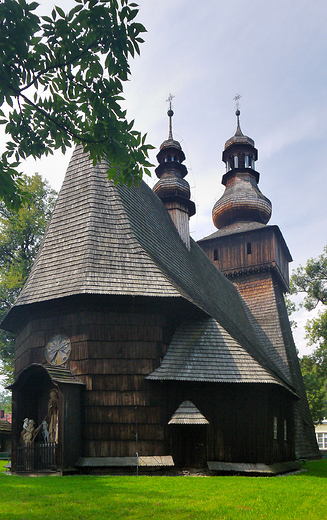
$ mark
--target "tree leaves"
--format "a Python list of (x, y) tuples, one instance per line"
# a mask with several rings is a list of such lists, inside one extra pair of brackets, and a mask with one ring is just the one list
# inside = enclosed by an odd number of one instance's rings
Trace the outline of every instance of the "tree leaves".
[[(21, 187), (25, 194), (25, 201), (17, 211), (10, 210), (4, 203), (0, 203), (0, 319), (1, 321), (17, 297), (27, 278), (39, 248), (41, 240), (53, 209), (57, 193), (36, 173), (33, 177), (22, 176), (20, 179)], [(0, 330), (0, 359), (1, 363), (0, 372), (6, 379), (5, 384), (9, 383), (13, 374), (14, 362), (14, 341), (13, 334)]]
[[(300, 360), (304, 383), (306, 388), (310, 410), (315, 421), (321, 421), (327, 414), (327, 309), (322, 307), (324, 309), (319, 312), (317, 317), (307, 321), (306, 327), (306, 338), (308, 341), (308, 345), (315, 347), (313, 351), (309, 356), (305, 356)], [(318, 304), (325, 306), (327, 305), (327, 245), (322, 254), (316, 259), (311, 258), (307, 262), (306, 266), (300, 266), (297, 270), (293, 271), (290, 282), (291, 294), (303, 293), (304, 297), (303, 302), (299, 305), (310, 311), (316, 308)]]
[(9, 207), (19, 207), (24, 197), (18, 181), (21, 175), (17, 168), (22, 159), (29, 157), (40, 158), (59, 148), (63, 151), (75, 144), (81, 144), (95, 164), (106, 158), (111, 166), (107, 174), (117, 182), (132, 184), (140, 181), (144, 173), (148, 175), (148, 150), (154, 147), (145, 143), (145, 137), (133, 129), (133, 123), (127, 123), (126, 113), (121, 107), (123, 83), (130, 76), (129, 57), (139, 52), (140, 35), (145, 31), (143, 25), (135, 21), (138, 11), (136, 4), (121, 0), (121, 9), (116, 1), (90, 0), (76, 0), (74, 8), (67, 14), (59, 7), (54, 8), (51, 15), (40, 18), (32, 12), (37, 8), (36, 2), (29, 3), (24, 0), (4, 0), (0, 5), (0, 103), (6, 107), (1, 116), (6, 132), (10, 137), (1, 156), (0, 173), (2, 177), (0, 196)]
[(315, 360), (314, 356), (303, 356), (300, 363), (303, 379), (306, 390), (307, 397), (313, 421), (318, 422), (322, 422), (327, 412), (326, 387), (326, 378), (320, 366)]
[(305, 267), (300, 266), (297, 270), (293, 271), (291, 278), (290, 288), (292, 294), (305, 293), (303, 305), (307, 310), (312, 310), (320, 303), (327, 305), (327, 245), (324, 249), (324, 253), (316, 259), (309, 259)]

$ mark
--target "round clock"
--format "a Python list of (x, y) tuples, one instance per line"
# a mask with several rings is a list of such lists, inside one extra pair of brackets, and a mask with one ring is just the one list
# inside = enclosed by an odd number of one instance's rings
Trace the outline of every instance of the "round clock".
[(59, 334), (55, 335), (50, 339), (45, 348), (45, 357), (48, 362), (53, 365), (60, 365), (66, 362), (69, 357), (71, 349), (70, 339), (65, 335)]

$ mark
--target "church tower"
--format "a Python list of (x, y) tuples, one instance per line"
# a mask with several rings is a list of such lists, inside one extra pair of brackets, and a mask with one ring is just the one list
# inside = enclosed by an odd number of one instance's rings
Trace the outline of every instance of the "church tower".
[(281, 232), (277, 226), (267, 226), (271, 216), (272, 205), (269, 199), (262, 194), (258, 186), (260, 174), (255, 168), (255, 163), (258, 157), (258, 152), (252, 139), (242, 133), (239, 120), (240, 112), (237, 108), (236, 114), (237, 120), (236, 134), (226, 141), (222, 157), (226, 165), (226, 172), (223, 176), (222, 183), (226, 188), (224, 193), (214, 206), (213, 211), (213, 221), (218, 231), (198, 243), (222, 273), (236, 283), (250, 279), (253, 274), (265, 272), (274, 272), (274, 277), (284, 292), (288, 290), (289, 276), (288, 265), (292, 258)]
[(279, 227), (275, 225), (267, 225), (271, 217), (272, 205), (269, 199), (262, 194), (258, 186), (259, 174), (255, 168), (258, 152), (252, 139), (242, 133), (240, 125), (240, 110), (236, 108), (237, 126), (235, 134), (226, 141), (222, 157), (226, 165), (226, 172), (221, 179), (226, 188), (224, 193), (214, 206), (212, 214), (214, 224), (219, 230), (197, 242), (220, 271), (237, 286), (250, 312), (268, 339), (267, 352), (280, 368), (289, 374), (293, 383), (299, 390), (301, 397), (295, 404), (296, 457), (302, 457), (303, 452), (315, 454), (314, 432), (293, 338), (285, 305), (283, 294), (289, 290), (289, 270), (288, 265), (292, 258)]
[(171, 104), (173, 96), (170, 94), (168, 99), (170, 106), (167, 114), (169, 118), (169, 134), (168, 139), (161, 144), (159, 153), (157, 154), (157, 158), (159, 165), (155, 171), (159, 180), (155, 185), (153, 189), (154, 193), (162, 200), (182, 239), (188, 249), (190, 248), (189, 218), (195, 214), (195, 206), (194, 202), (190, 200), (190, 188), (189, 183), (183, 178), (188, 174), (186, 166), (182, 164), (185, 159), (184, 153), (179, 142), (173, 139), (172, 126), (172, 118), (174, 114)]

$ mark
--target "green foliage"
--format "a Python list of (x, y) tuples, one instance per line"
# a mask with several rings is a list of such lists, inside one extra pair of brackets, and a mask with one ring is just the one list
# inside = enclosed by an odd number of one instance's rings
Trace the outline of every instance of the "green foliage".
[(0, 393), (0, 409), (4, 410), (6, 414), (11, 413), (12, 410), (12, 406), (11, 395), (9, 392), (5, 391), (1, 392)]
[(4, 125), (9, 138), (0, 160), (0, 196), (8, 207), (18, 207), (25, 195), (22, 177), (18, 170), (21, 160), (29, 157), (40, 158), (58, 149), (64, 150), (74, 144), (81, 144), (95, 164), (105, 158), (109, 160), (108, 176), (118, 182), (130, 184), (139, 182), (144, 172), (149, 174), (148, 150), (153, 146), (145, 144), (145, 137), (133, 129), (133, 122), (127, 122), (126, 113), (121, 107), (123, 82), (128, 80), (130, 70), (128, 59), (139, 53), (139, 44), (143, 42), (141, 35), (145, 30), (142, 24), (134, 21), (138, 12), (137, 5), (125, 0), (75, 0), (75, 6), (66, 14), (59, 6), (53, 9), (51, 16), (38, 17), (35, 13), (38, 3), (24, 0), (5, 0), (0, 3), (0, 108), (0, 124)]
[(324, 369), (327, 374), (327, 365), (326, 361), (327, 351), (327, 310), (323, 310), (319, 312), (317, 317), (307, 321), (306, 328), (306, 339), (308, 340), (308, 344), (316, 346), (315, 353), (316, 358), (319, 363)]
[(303, 356), (300, 360), (300, 364), (308, 401), (313, 421), (320, 423), (327, 415), (327, 407), (326, 384), (326, 375), (323, 369), (316, 360), (314, 355), (312, 356)]
[[(17, 297), (30, 271), (40, 245), (41, 240), (52, 212), (56, 198), (56, 192), (52, 190), (47, 182), (42, 179), (40, 175), (36, 174), (32, 177), (22, 176), (21, 179), (23, 190), (27, 194), (27, 198), (18, 211), (7, 208), (4, 202), (0, 202), (0, 319), (1, 321)], [(14, 366), (14, 343), (13, 334), (0, 330), (0, 375), (5, 376), (5, 385), (11, 382)]]
[[(314, 420), (321, 422), (324, 417), (327, 417), (327, 309), (319, 312), (317, 317), (307, 321), (306, 328), (306, 338), (308, 341), (308, 345), (315, 346), (315, 348), (310, 356), (303, 356), (307, 357), (306, 368), (306, 374), (304, 380), (307, 392), (310, 406)], [(312, 398), (312, 405), (310, 403)]]
[[(287, 313), (289, 317), (297, 310), (296, 307), (295, 303), (285, 294), (284, 295), (284, 299), (287, 312)], [(297, 323), (293, 320), (289, 319), (290, 325), (292, 329), (298, 328), (297, 327)]]
[(302, 305), (308, 310), (312, 310), (320, 303), (327, 305), (327, 246), (326, 246), (322, 255), (315, 259), (312, 258), (308, 260), (305, 267), (299, 266), (299, 268), (293, 271), (290, 282), (291, 293), (295, 294), (302, 293), (306, 294)]
[[(327, 460), (307, 461), (305, 465), (306, 471), (300, 474), (288, 475), (282, 478), (258, 478), (231, 476), (203, 478), (199, 477), (127, 476), (100, 476), (40, 477), (35, 479), (18, 476), (13, 477), (0, 473), (1, 518), (8, 520), (43, 520), (50, 515), (52, 520), (172, 520), (314, 520), (326, 518), (327, 498), (326, 490), (327, 468)], [(7, 462), (0, 462), (0, 470)]]
[[(323, 309), (319, 313), (317, 317), (307, 321), (306, 327), (306, 338), (308, 341), (308, 345), (315, 347), (310, 356), (305, 356), (300, 360), (303, 377), (311, 412), (314, 420), (320, 422), (323, 418), (327, 416), (327, 354), (327, 310)], [(316, 308), (318, 304), (325, 307), (327, 304), (327, 245), (322, 254), (316, 259), (309, 259), (305, 267), (300, 266), (292, 275), (290, 285), (292, 294), (304, 293), (304, 297), (303, 301), (300, 305), (310, 311)]]

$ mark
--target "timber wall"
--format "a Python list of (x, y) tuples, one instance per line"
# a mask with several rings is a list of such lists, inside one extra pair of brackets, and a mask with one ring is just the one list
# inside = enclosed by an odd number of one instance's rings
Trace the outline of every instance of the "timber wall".
[[(223, 384), (172, 381), (168, 382), (149, 381), (144, 378), (159, 366), (177, 325), (168, 308), (166, 315), (162, 312), (119, 312), (81, 311), (31, 320), (16, 338), (16, 365), (17, 375), (32, 363), (45, 364), (44, 350), (47, 343), (54, 334), (66, 334), (71, 340), (71, 355), (65, 366), (86, 385), (82, 395), (81, 417), (82, 421), (82, 457), (122, 457), (140, 455), (173, 455), (176, 462), (184, 460), (183, 465), (205, 466), (207, 460), (274, 463), (294, 459), (294, 431), (291, 395), (277, 385)], [(177, 428), (168, 424), (175, 411), (184, 400), (191, 400), (209, 422), (208, 426)], [(274, 415), (278, 418), (278, 439), (273, 439)], [(283, 420), (287, 420), (287, 441), (283, 439)], [(185, 446), (188, 442), (189, 450), (185, 457)], [(200, 454), (194, 458), (195, 450)]]
[(71, 339), (71, 355), (65, 365), (78, 379), (85, 383), (86, 387), (82, 400), (83, 444), (83, 455), (88, 457), (111, 456), (134, 456), (137, 451), (143, 455), (165, 455), (164, 442), (164, 429), (161, 414), (161, 398), (155, 388), (150, 389), (145, 377), (159, 366), (167, 348), (167, 332), (169, 328), (164, 317), (158, 314), (104, 313), (90, 311), (51, 318), (34, 320), (18, 335), (16, 342), (16, 367), (17, 375), (25, 368), (33, 363), (45, 364), (44, 351), (46, 344), (54, 334), (65, 334)]

